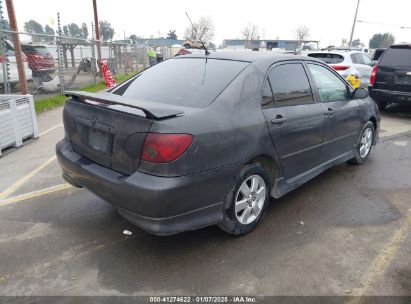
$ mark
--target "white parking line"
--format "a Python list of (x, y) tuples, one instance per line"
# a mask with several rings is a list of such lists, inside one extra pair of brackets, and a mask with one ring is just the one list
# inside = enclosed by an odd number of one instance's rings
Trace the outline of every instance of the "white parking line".
[(8, 196), (14, 192), (31, 178), (48, 165), (55, 160), (56, 160), (56, 156), (53, 156), (28, 174), (20, 179), (0, 193), (0, 200), (3, 199), (7, 198)]
[(0, 200), (0, 206), (4, 206), (12, 204), (18, 202), (38, 197), (43, 196), (48, 194), (66, 189), (73, 188), (70, 184), (66, 183), (62, 184), (61, 184), (42, 189), (20, 195), (2, 200)]
[(58, 128), (63, 127), (63, 124), (61, 123), (58, 124), (40, 133), (39, 136), (42, 136)]

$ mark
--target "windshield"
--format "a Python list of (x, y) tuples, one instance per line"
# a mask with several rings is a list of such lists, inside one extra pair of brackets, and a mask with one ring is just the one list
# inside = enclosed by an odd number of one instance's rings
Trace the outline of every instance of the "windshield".
[(311, 57), (319, 59), (323, 61), (328, 64), (335, 64), (340, 63), (344, 61), (344, 57), (342, 55), (330, 53), (312, 53), (307, 55), (310, 57)]
[(115, 89), (112, 93), (133, 99), (140, 99), (182, 106), (197, 107), (204, 107), (211, 103), (222, 91), (248, 64), (247, 62), (225, 60), (194, 58), (182, 58), (180, 59), (170, 59), (154, 66), (142, 72), (130, 82), (125, 85)]

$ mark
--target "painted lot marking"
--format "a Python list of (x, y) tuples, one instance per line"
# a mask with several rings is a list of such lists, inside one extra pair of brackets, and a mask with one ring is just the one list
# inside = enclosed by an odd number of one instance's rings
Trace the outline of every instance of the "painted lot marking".
[(60, 127), (63, 127), (63, 124), (61, 123), (58, 124), (46, 130), (39, 134), (39, 136), (42, 136)]
[(52, 193), (67, 189), (74, 188), (74, 187), (67, 183), (63, 183), (65, 184), (61, 184), (49, 187), (31, 192), (23, 194), (17, 196), (2, 200), (0, 200), (0, 207), (12, 204), (18, 202), (34, 198), (46, 195)]
[(395, 256), (398, 250), (405, 239), (411, 227), (411, 209), (409, 209), (407, 215), (403, 224), (395, 233), (389, 242), (382, 250), (378, 256), (376, 257), (368, 270), (362, 285), (362, 287), (354, 290), (353, 295), (357, 297), (351, 301), (350, 304), (359, 304), (363, 302), (364, 298), (363, 298), (374, 282), (375, 282), (383, 275), (385, 271), (388, 267)]
[(28, 174), (20, 179), (0, 193), (0, 200), (7, 198), (10, 194), (14, 193), (14, 192), (31, 178), (56, 159), (56, 156), (53, 156), (45, 162), (36, 168)]

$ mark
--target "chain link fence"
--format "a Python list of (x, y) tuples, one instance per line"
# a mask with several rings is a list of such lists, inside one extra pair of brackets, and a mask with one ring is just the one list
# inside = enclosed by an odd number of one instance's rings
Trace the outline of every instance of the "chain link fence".
[[(24, 71), (29, 93), (34, 95), (36, 100), (45, 95), (54, 94), (60, 94), (66, 90), (80, 90), (97, 84), (103, 80), (98, 62), (98, 47), (100, 48), (101, 60), (107, 62), (109, 69), (114, 77), (124, 78), (133, 75), (149, 66), (148, 55), (149, 47), (128, 43), (96, 41), (94, 38), (86, 39), (54, 35), (38, 34), (18, 32), (23, 54)], [(13, 32), (0, 27), (0, 60), (1, 64), (0, 75), (0, 94), (18, 94), (22, 91), (12, 37)], [(166, 59), (172, 55), (168, 47), (156, 47), (158, 61)]]

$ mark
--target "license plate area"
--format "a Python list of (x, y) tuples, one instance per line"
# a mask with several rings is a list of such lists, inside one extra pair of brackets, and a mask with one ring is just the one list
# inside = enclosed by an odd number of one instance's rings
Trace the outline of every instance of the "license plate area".
[(396, 80), (396, 84), (399, 85), (411, 85), (411, 76), (405, 75), (397, 75)]
[(90, 154), (89, 157), (93, 159), (96, 153), (102, 156), (104, 155), (105, 159), (111, 157), (113, 148), (114, 139), (116, 131), (113, 127), (106, 124), (100, 122), (94, 117), (88, 119), (79, 117), (77, 119), (77, 130), (81, 143), (80, 143), (84, 150), (88, 150)]

